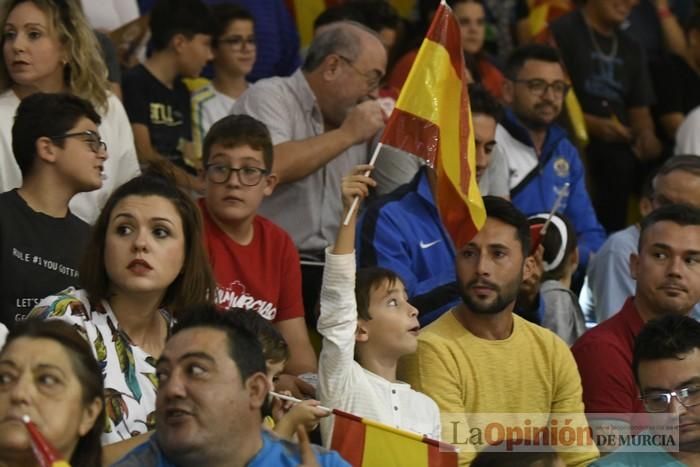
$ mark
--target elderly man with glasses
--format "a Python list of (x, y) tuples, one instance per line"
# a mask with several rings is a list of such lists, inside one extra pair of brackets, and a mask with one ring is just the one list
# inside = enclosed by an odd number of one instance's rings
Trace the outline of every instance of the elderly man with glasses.
[(325, 248), (334, 241), (342, 210), (340, 187), (342, 177), (354, 167), (369, 160), (369, 143), (384, 126), (384, 115), (377, 100), (379, 84), (385, 72), (387, 58), (385, 49), (375, 32), (358, 23), (342, 21), (324, 27), (312, 41), (304, 65), (290, 77), (277, 77), (259, 81), (238, 99), (233, 109), (234, 114), (247, 114), (263, 122), (269, 128), (274, 146), (275, 173), (279, 179), (279, 187), (262, 204), (260, 212), (287, 231), (292, 237), (301, 257), (305, 308), (308, 317), (313, 317), (320, 287)]
[(507, 161), (511, 201), (526, 215), (550, 211), (559, 196), (562, 200), (557, 211), (563, 214), (572, 222), (577, 233), (581, 270), (585, 270), (590, 254), (596, 251), (605, 240), (605, 233), (597, 219), (586, 188), (584, 168), (576, 148), (567, 136), (566, 131), (554, 123), (560, 115), (569, 86), (556, 49), (541, 45), (529, 45), (516, 50), (511, 54), (506, 67), (506, 81), (504, 85), (504, 99), (509, 107), (505, 119), (496, 130), (497, 151), (501, 151)]

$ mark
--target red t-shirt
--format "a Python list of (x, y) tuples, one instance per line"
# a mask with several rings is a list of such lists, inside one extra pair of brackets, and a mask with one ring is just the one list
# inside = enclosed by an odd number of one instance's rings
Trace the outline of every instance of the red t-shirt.
[(645, 409), (640, 399), (632, 368), (634, 341), (644, 324), (634, 304), (633, 297), (629, 297), (618, 313), (584, 334), (571, 348), (577, 363), (582, 381), (584, 405), (587, 413), (644, 413)]
[(220, 306), (226, 308), (238, 307), (256, 311), (263, 317), (271, 321), (276, 322), (304, 316), (301, 288), (301, 271), (298, 253), (289, 235), (281, 228), (261, 216), (255, 216), (253, 223), (254, 232), (252, 242), (246, 246), (238, 244), (219, 228), (210, 216), (203, 198), (198, 203), (203, 214), (205, 243), (217, 284), (217, 294), (216, 303)]

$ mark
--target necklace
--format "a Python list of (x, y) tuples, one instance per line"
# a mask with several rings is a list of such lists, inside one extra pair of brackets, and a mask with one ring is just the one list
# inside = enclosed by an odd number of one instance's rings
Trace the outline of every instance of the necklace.
[(616, 58), (618, 50), (618, 40), (617, 36), (613, 31), (612, 38), (612, 44), (611, 49), (609, 54), (603, 53), (601, 48), (595, 36), (595, 33), (592, 29), (586, 17), (582, 11), (583, 20), (594, 48), (599, 55), (607, 60), (611, 60)]

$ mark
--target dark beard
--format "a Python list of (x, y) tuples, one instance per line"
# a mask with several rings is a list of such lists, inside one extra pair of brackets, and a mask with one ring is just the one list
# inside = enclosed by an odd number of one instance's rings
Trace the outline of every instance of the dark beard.
[(474, 300), (467, 292), (479, 280), (474, 280), (461, 287), (459, 292), (462, 300), (468, 310), (476, 314), (487, 315), (492, 315), (497, 314), (505, 310), (510, 304), (514, 302), (517, 297), (522, 279), (522, 274), (517, 280), (505, 285), (505, 289), (487, 281), (481, 280), (482, 283), (486, 282), (493, 287), (496, 293), (496, 299), (489, 303), (485, 303)]
[[(524, 127), (525, 126), (528, 130), (535, 131), (541, 131), (546, 130), (549, 126), (553, 124), (561, 113), (561, 108), (556, 118), (553, 121), (547, 122), (537, 117), (536, 114), (532, 117), (523, 115), (517, 115), (518, 118)], [(548, 104), (555, 109), (554, 104)], [(541, 106), (542, 104), (538, 104)]]

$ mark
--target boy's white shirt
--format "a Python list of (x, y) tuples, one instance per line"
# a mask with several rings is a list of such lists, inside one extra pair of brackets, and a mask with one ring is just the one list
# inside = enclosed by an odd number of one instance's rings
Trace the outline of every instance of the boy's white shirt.
[[(319, 382), (318, 395), (322, 405), (348, 412), (360, 417), (370, 419), (395, 427), (421, 434), (439, 440), (441, 432), (439, 408), (433, 400), (424, 394), (413, 390), (407, 383), (393, 383), (365, 369), (354, 360), (357, 311), (355, 296), (355, 254), (336, 255), (331, 253), (333, 247), (327, 247), (326, 258), (320, 301), (320, 315), (317, 326), (323, 340), (319, 363)], [(321, 432), (324, 444), (330, 447), (332, 436), (333, 416), (321, 420)]]

